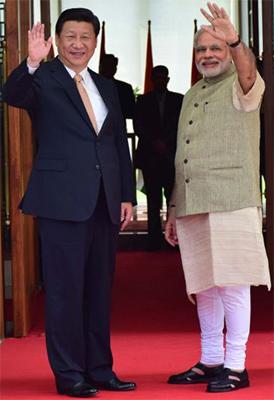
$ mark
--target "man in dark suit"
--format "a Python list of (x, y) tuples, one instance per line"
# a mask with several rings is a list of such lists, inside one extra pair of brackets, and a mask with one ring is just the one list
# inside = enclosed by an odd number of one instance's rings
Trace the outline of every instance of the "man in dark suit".
[(56, 25), (56, 42), (59, 56), (50, 62), (43, 62), (52, 46), (52, 38), (45, 41), (43, 24), (38, 23), (28, 32), (29, 50), (28, 57), (9, 76), (4, 89), (4, 98), (10, 105), (26, 109), (31, 117), (33, 129), (38, 145), (37, 153), (27, 189), (20, 206), (23, 212), (37, 217), (41, 242), (42, 263), (46, 297), (46, 338), (49, 361), (55, 376), (58, 393), (76, 397), (90, 397), (96, 394), (98, 388), (109, 390), (133, 390), (136, 384), (119, 380), (113, 371), (109, 329), (111, 289), (114, 269), (116, 246), (120, 224), (123, 230), (131, 218), (134, 197), (131, 162), (118, 97), (113, 84), (86, 67), (95, 50), (100, 26), (98, 18), (89, 10), (80, 8), (67, 9), (60, 15)]
[(176, 147), (177, 130), (179, 115), (183, 99), (183, 95), (168, 90), (167, 85), (169, 81), (169, 72), (166, 66), (159, 65), (152, 69), (151, 78), (154, 90), (138, 97), (134, 119), (134, 129), (136, 134), (139, 138), (135, 161), (135, 166), (143, 171), (144, 184), (147, 197), (148, 217), (148, 250), (155, 250), (160, 249), (163, 241), (163, 236), (160, 216), (160, 212), (162, 205), (162, 191), (164, 188), (164, 194), (168, 205), (174, 182), (174, 162)]
[(109, 79), (112, 79), (117, 89), (121, 107), (122, 112), (124, 119), (132, 119), (133, 117), (135, 105), (135, 99), (133, 90), (131, 85), (123, 81), (118, 80), (113, 77), (117, 71), (118, 62), (118, 58), (111, 54), (105, 54), (102, 58), (100, 63), (99, 72), (100, 74)]

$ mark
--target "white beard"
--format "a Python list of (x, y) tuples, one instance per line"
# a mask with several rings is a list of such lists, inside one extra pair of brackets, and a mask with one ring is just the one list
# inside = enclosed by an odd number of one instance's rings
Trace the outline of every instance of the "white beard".
[(231, 60), (220, 61), (213, 58), (211, 61), (216, 62), (217, 62), (216, 66), (209, 69), (205, 67), (202, 64), (206, 61), (204, 60), (200, 61), (196, 66), (199, 72), (206, 78), (211, 78), (216, 77), (227, 71), (229, 67), (231, 64)]

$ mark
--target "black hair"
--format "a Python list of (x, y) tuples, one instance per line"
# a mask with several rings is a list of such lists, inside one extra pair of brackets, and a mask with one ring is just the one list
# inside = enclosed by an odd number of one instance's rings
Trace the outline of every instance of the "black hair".
[(116, 66), (117, 68), (118, 62), (118, 58), (113, 55), (114, 54), (109, 54), (105, 53), (102, 57), (101, 62), (103, 63), (107, 62), (106, 63), (110, 62)]
[(151, 73), (151, 77), (155, 76), (158, 72), (159, 73), (166, 75), (168, 78), (169, 72), (169, 71), (167, 67), (163, 65), (157, 65), (159, 66), (155, 66), (152, 70)]
[(87, 22), (93, 25), (94, 30), (96, 37), (98, 36), (100, 29), (100, 23), (98, 18), (91, 10), (84, 8), (71, 8), (63, 11), (60, 15), (56, 23), (55, 30), (55, 32), (59, 37), (62, 30), (63, 26), (65, 22), (70, 21)]

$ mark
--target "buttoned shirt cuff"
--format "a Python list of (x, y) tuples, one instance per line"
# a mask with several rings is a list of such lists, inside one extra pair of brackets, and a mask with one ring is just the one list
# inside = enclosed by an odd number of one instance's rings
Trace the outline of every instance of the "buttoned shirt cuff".
[(28, 73), (32, 75), (36, 72), (35, 71), (39, 68), (39, 64), (37, 67), (31, 67), (27, 62)]
[(234, 81), (233, 86), (233, 103), (235, 108), (239, 111), (243, 111), (248, 112), (257, 110), (260, 106), (265, 88), (264, 82), (257, 70), (256, 79), (252, 87), (249, 92), (245, 94), (242, 89), (240, 84), (238, 78)]

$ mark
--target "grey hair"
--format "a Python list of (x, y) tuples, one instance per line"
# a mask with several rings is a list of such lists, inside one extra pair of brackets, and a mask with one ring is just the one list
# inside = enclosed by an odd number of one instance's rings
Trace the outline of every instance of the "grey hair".
[(202, 28), (201, 28), (195, 33), (194, 37), (193, 46), (195, 48), (197, 48), (198, 42), (198, 40), (202, 33), (203, 34), (205, 32), (207, 32)]

